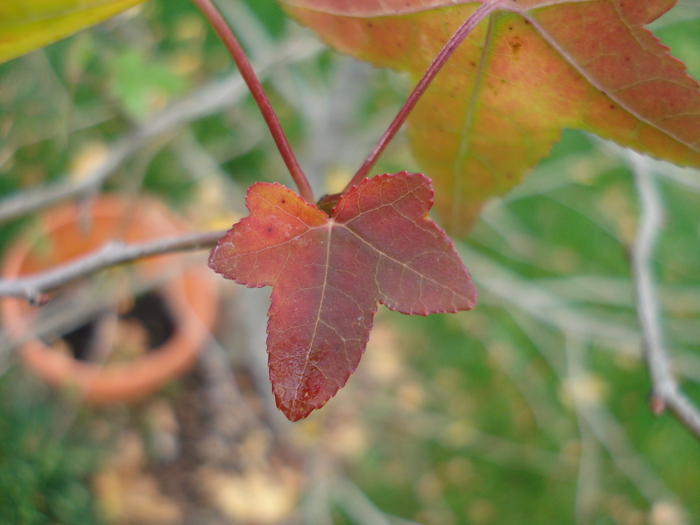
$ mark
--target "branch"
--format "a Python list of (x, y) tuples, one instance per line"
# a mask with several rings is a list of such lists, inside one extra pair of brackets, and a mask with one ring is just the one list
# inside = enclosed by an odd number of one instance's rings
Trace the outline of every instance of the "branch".
[(38, 274), (11, 280), (0, 280), (0, 296), (23, 297), (34, 303), (41, 303), (45, 298), (45, 293), (77, 278), (89, 275), (108, 267), (150, 256), (185, 250), (196, 250), (211, 247), (226, 233), (222, 231), (189, 234), (177, 237), (164, 238), (136, 244), (128, 244), (118, 241), (107, 242), (102, 248), (59, 266)]
[[(103, 161), (80, 182), (64, 181), (21, 192), (0, 200), (0, 223), (37, 210), (70, 197), (88, 195), (98, 190), (106, 179), (112, 175), (123, 162), (146, 144), (175, 130), (182, 125), (217, 112), (226, 107), (234, 105), (248, 92), (240, 73), (234, 73), (222, 80), (213, 81), (201, 87), (194, 92), (174, 102), (155, 115), (140, 127), (133, 130), (110, 148), (110, 152)], [(255, 68), (262, 77), (280, 63), (303, 59), (320, 48), (317, 43), (297, 38), (282, 41), (276, 52), (271, 54), (270, 60), (265, 61)]]
[[(654, 469), (635, 448), (623, 426), (606, 404), (584, 398), (575, 387), (569, 391), (580, 429), (587, 427), (599, 442), (607, 451), (611, 460), (618, 470), (624, 474), (648, 502), (652, 503), (661, 498), (677, 502), (677, 498)], [(580, 384), (581, 379), (586, 377), (587, 371), (583, 358), (586, 354), (583, 341), (577, 334), (565, 334), (566, 376), (559, 371), (559, 384), (564, 384), (563, 377), (571, 385)], [(583, 468), (584, 457), (579, 458), (579, 469)]]
[(658, 415), (668, 408), (687, 428), (700, 439), (700, 413), (682, 392), (671, 372), (670, 360), (664, 346), (659, 317), (659, 309), (651, 269), (651, 260), (660, 225), (664, 217), (663, 205), (656, 189), (645, 158), (633, 152), (629, 152), (631, 166), (639, 198), (640, 220), (636, 240), (632, 247), (632, 271), (637, 300), (637, 313), (645, 359), (652, 383), (651, 404), (652, 413)]

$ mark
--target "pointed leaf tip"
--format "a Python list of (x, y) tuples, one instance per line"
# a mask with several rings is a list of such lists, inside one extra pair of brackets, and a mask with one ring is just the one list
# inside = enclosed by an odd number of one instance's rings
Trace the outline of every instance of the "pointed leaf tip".
[(427, 215), (433, 201), (430, 180), (424, 175), (401, 172), (366, 179), (342, 196), (329, 217), (290, 190), (278, 184), (258, 183), (249, 188), (247, 199), (250, 215), (239, 222), (225, 235), (211, 254), (210, 266), (225, 277), (248, 286), (273, 285), (269, 314), (267, 342), (271, 383), (278, 406), (292, 422), (301, 419), (322, 406), (343, 386), (357, 366), (366, 346), (378, 302), (403, 313), (423, 315), (472, 309), (476, 301), (476, 290), (450, 239)]

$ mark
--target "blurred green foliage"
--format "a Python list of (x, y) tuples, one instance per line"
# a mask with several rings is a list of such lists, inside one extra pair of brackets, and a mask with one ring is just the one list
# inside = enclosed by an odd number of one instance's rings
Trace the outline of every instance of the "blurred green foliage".
[(73, 425), (68, 429), (66, 418), (71, 416), (62, 407), (19, 383), (28, 379), (7, 373), (0, 377), (0, 523), (16, 525), (67, 524), (83, 525), (99, 523), (88, 484), (88, 475), (94, 472), (98, 464), (100, 449), (87, 438), (83, 424)]
[(145, 60), (143, 55), (135, 49), (128, 49), (116, 56), (113, 62), (113, 72), (112, 91), (127, 114), (136, 120), (145, 119), (151, 112), (148, 104), (160, 96), (169, 98), (182, 93), (186, 90), (187, 86), (184, 78), (164, 65)]

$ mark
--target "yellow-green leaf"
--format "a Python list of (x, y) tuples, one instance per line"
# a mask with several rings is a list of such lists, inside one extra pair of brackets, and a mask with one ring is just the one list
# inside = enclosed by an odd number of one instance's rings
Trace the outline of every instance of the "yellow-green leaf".
[(146, 0), (0, 0), (0, 63), (1, 63), (58, 40), (89, 26), (96, 24)]
[[(413, 153), (435, 185), (436, 210), (449, 230), (462, 231), (472, 223), (484, 200), (504, 193), (520, 181), (526, 171), (546, 156), (564, 128), (586, 130), (649, 155), (683, 165), (700, 166), (700, 91), (697, 83), (644, 26), (671, 8), (677, 0), (507, 0), (469, 35), (431, 85), (408, 119), (408, 134)], [(481, 5), (494, 0), (280, 0), (291, 14), (336, 49), (379, 66), (407, 72), (416, 82), (451, 35)]]

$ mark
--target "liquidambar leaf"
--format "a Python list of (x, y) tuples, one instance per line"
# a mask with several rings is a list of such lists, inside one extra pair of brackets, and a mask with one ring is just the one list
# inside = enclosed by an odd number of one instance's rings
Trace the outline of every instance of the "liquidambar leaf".
[(447, 235), (426, 215), (433, 202), (430, 180), (422, 175), (402, 173), (366, 179), (342, 196), (329, 216), (280, 184), (257, 183), (249, 188), (246, 201), (251, 214), (239, 222), (220, 240), (209, 259), (209, 266), (227, 278), (251, 287), (273, 286), (269, 316), (267, 341), (271, 383), (278, 406), (292, 422), (305, 417), (312, 411), (324, 405), (345, 383), (357, 366), (366, 345), (378, 302), (406, 314), (425, 314), (468, 310), (475, 305), (476, 293), (468, 274)]
[[(669, 56), (668, 49), (643, 27), (671, 8), (676, 0), (508, 0), (473, 32), (450, 59), (410, 116), (408, 132), (413, 153), (436, 185), (436, 209), (450, 230), (464, 230), (474, 219), (484, 199), (505, 192), (522, 179), (523, 174), (547, 154), (563, 128), (583, 129), (650, 155), (682, 165), (700, 166), (700, 93), (697, 82), (686, 74), (683, 64)], [(485, 0), (479, 2), (460, 0), (281, 0), (296, 19), (307, 25), (336, 49), (378, 65), (408, 72), (416, 81), (453, 33)]]
[(87, 27), (102, 21), (146, 0), (0, 0), (0, 63), (11, 59), (60, 39)]

